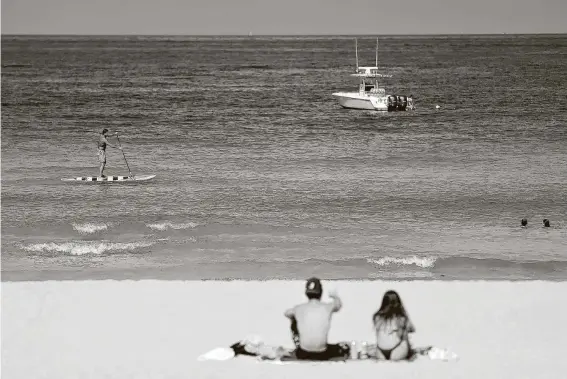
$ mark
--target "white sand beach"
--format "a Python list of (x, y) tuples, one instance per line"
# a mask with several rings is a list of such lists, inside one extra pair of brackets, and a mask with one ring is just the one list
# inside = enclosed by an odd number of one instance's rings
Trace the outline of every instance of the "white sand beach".
[(199, 355), (216, 347), (228, 346), (250, 334), (260, 335), (268, 344), (292, 346), (288, 320), (282, 315), (286, 308), (304, 300), (302, 281), (235, 282), (195, 281), (104, 281), (2, 282), (2, 379), (79, 378), (306, 378), (318, 377), (334, 379), (371, 377), (436, 379), (441, 378), (563, 378), (567, 373), (564, 344), (567, 333), (567, 282), (465, 282), (433, 281), (386, 282), (376, 281), (323, 281), (325, 289), (336, 288), (345, 306), (334, 318), (329, 340), (372, 340), (371, 315), (379, 306), (383, 293), (389, 289), (397, 290), (417, 329), (412, 342), (417, 346), (433, 345), (455, 351), (461, 359), (453, 362), (433, 361), (423, 357), (412, 363), (376, 362), (366, 361), (343, 363), (305, 363), (280, 366), (244, 358), (221, 362), (198, 362)]

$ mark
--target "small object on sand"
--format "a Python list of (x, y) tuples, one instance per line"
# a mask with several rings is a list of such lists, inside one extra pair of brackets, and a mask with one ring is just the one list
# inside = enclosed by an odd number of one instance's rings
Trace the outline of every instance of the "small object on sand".
[(446, 349), (436, 348), (438, 347), (433, 347), (427, 352), (427, 356), (432, 360), (454, 361), (458, 360), (459, 358), (457, 354), (453, 352)]
[(360, 355), (360, 359), (368, 359), (369, 357), (369, 352), (368, 343), (365, 341), (364, 340), (361, 344)]
[(356, 341), (351, 341), (350, 346), (350, 359), (356, 360), (359, 359), (358, 353), (358, 349)]
[(548, 219), (544, 219), (543, 221), (544, 227), (550, 227), (550, 221)]
[(435, 107), (437, 110), (441, 108), (439, 105), (436, 105)]

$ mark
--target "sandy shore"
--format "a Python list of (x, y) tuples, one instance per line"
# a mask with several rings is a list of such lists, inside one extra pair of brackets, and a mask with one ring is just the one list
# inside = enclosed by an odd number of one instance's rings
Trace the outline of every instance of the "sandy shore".
[(564, 345), (567, 334), (567, 282), (418, 282), (324, 282), (325, 289), (335, 287), (343, 298), (344, 308), (335, 318), (330, 340), (372, 340), (370, 317), (377, 308), (385, 291), (392, 288), (399, 292), (417, 328), (413, 341), (416, 346), (432, 345), (452, 350), (461, 357), (457, 362), (430, 361), (424, 357), (413, 363), (369, 362), (353, 362), (345, 364), (301, 364), (278, 366), (247, 359), (236, 359), (224, 362), (197, 362), (197, 356), (213, 348), (228, 345), (250, 334), (260, 335), (269, 344), (292, 346), (288, 323), (282, 314), (286, 308), (304, 300), (302, 281), (239, 282), (161, 281), (107, 281), (2, 282), (2, 378), (186, 378), (306, 378), (315, 375), (332, 379), (378, 376), (386, 378), (562, 378), (567, 370)]

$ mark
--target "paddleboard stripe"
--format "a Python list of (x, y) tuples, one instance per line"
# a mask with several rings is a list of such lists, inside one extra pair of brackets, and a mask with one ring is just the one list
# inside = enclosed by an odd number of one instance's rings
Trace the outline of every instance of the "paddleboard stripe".
[(125, 176), (114, 176), (110, 177), (78, 177), (74, 180), (83, 181), (116, 181), (129, 180), (134, 179), (126, 176)]
[(77, 177), (70, 179), (61, 179), (67, 181), (76, 181), (97, 182), (111, 182), (118, 181), (116, 182), (125, 181), (142, 181), (149, 180), (155, 177), (155, 175), (140, 175), (132, 177), (126, 176), (121, 176), (99, 177)]

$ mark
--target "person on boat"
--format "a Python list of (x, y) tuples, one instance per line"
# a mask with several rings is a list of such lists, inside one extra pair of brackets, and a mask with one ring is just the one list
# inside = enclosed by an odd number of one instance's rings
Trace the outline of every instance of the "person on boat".
[(415, 328), (410, 319), (397, 292), (390, 290), (385, 293), (379, 310), (375, 312), (372, 319), (375, 333), (376, 333), (376, 354), (378, 359), (382, 359), (395, 361), (411, 359), (413, 354), (409, 339), (409, 333), (415, 332)]
[(342, 303), (338, 295), (332, 291), (329, 294), (333, 301), (328, 303), (321, 301), (323, 290), (321, 282), (318, 278), (311, 278), (306, 281), (305, 294), (309, 300), (306, 303), (300, 304), (286, 311), (284, 315), (291, 320), (291, 329), (296, 348), (294, 352), (296, 358), (302, 360), (328, 360), (347, 359), (349, 355), (349, 349), (348, 345), (342, 344), (329, 344), (327, 340), (333, 313), (337, 312), (342, 308)]
[[(109, 130), (105, 127), (101, 132), (99, 137), (98, 144), (98, 159), (100, 164), (99, 173), (99, 177), (107, 177), (103, 173), (106, 163), (106, 148), (108, 144), (108, 146), (122, 150), (120, 146), (113, 145), (108, 142), (107, 137)], [(114, 133), (115, 136), (119, 133)]]

